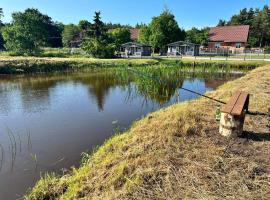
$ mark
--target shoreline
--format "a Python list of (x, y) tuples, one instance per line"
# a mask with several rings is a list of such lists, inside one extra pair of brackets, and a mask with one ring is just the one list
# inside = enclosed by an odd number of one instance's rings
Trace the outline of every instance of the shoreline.
[(95, 68), (123, 67), (126, 66), (133, 67), (150, 66), (148, 65), (155, 66), (163, 65), (168, 66), (174, 66), (194, 68), (198, 67), (205, 68), (211, 67), (226, 68), (233, 68), (241, 70), (248, 70), (253, 69), (265, 63), (264, 61), (220, 61), (194, 60), (174, 58), (148, 59), (104, 59), (82, 58), (51, 58), (29, 57), (18, 57), (0, 56), (0, 74), (20, 74), (41, 73), (63, 71), (76, 71)]
[[(124, 133), (118, 134), (108, 140), (91, 155), (84, 154), (81, 167), (72, 169), (69, 173), (63, 176), (54, 175), (45, 175), (27, 195), (26, 199), (62, 198), (67, 199), (77, 198), (102, 199), (147, 199), (168, 198), (175, 199), (184, 198), (223, 198), (227, 199), (234, 198), (240, 199), (251, 198), (268, 198), (270, 193), (270, 162), (269, 155), (270, 149), (269, 116), (247, 116), (244, 127), (245, 135), (239, 138), (229, 139), (220, 136), (218, 132), (218, 123), (214, 120), (215, 110), (217, 104), (206, 99), (200, 98), (199, 99), (173, 105), (167, 108), (149, 114), (144, 118), (134, 123), (129, 130)], [(270, 84), (270, 66), (262, 66), (235, 80), (224, 84), (215, 91), (206, 94), (226, 102), (238, 89), (251, 93), (250, 106), (250, 111), (256, 111), (268, 114), (270, 107)]]

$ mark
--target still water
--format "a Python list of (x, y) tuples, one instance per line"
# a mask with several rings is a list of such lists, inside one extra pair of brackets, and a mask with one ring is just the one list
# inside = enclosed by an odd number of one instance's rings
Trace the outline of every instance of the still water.
[(31, 188), (39, 178), (41, 173), (50, 172), (61, 173), (72, 166), (79, 166), (82, 151), (86, 152), (101, 144), (112, 135), (116, 126), (122, 130), (129, 127), (133, 121), (139, 119), (148, 113), (181, 101), (197, 98), (195, 95), (179, 89), (180, 86), (202, 93), (213, 90), (218, 86), (236, 76), (218, 76), (210, 78), (200, 78), (192, 76), (185, 76), (177, 79), (178, 87), (172, 89), (168, 92), (161, 88), (151, 90), (151, 86), (144, 90), (144, 84), (139, 84), (131, 78), (120, 79), (113, 73), (98, 71), (83, 73), (69, 73), (38, 75), (10, 76), (0, 76), (0, 199), (16, 199), (22, 197), (30, 186)]

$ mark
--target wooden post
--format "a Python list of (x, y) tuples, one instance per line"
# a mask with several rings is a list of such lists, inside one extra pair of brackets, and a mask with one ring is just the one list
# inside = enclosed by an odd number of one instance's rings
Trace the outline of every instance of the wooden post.
[(220, 122), (219, 133), (224, 136), (229, 137), (236, 137), (242, 134), (245, 117), (246, 112), (248, 112), (249, 98), (249, 94), (245, 92), (238, 91), (230, 98), (229, 102), (222, 107), (221, 112)]
[(245, 112), (241, 112), (243, 113), (239, 116), (234, 116), (230, 114), (221, 112), (220, 126), (219, 129), (220, 134), (226, 137), (236, 137), (241, 135), (243, 131), (243, 127), (245, 118)]

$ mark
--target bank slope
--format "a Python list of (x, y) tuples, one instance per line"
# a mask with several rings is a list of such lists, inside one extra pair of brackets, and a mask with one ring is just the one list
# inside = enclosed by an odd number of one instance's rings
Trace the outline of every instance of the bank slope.
[[(218, 134), (218, 124), (214, 118), (216, 103), (205, 99), (199, 99), (171, 106), (165, 109), (149, 114), (146, 118), (134, 123), (130, 130), (120, 135), (115, 136), (109, 140), (90, 156), (85, 156), (81, 167), (72, 169), (71, 172), (61, 177), (54, 175), (45, 175), (27, 195), (25, 199), (153, 199), (270, 199), (270, 160), (269, 156), (270, 150), (269, 117), (264, 115), (247, 116), (245, 127), (245, 137), (234, 139), (226, 139)], [(214, 97), (226, 101), (236, 91), (240, 89), (251, 93), (250, 110), (267, 113), (270, 106), (270, 67), (265, 66), (257, 68), (245, 76), (222, 86), (216, 91), (208, 94)]]

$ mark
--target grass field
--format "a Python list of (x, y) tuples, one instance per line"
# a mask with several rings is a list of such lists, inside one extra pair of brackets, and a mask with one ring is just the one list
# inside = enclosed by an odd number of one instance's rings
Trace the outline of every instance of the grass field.
[[(45, 175), (24, 198), (28, 199), (150, 199), (270, 199), (270, 154), (269, 115), (261, 115), (247, 116), (244, 129), (245, 133), (242, 138), (228, 139), (220, 136), (218, 132), (218, 125), (214, 117), (217, 104), (201, 97), (200, 99), (174, 105), (150, 114), (145, 118), (134, 123), (130, 129), (124, 133), (115, 135), (91, 154), (84, 154), (81, 167), (71, 169), (69, 173), (63, 176), (59, 176), (55, 174)], [(226, 102), (234, 92), (240, 89), (251, 93), (250, 110), (265, 113), (269, 112), (270, 106), (269, 100), (270, 96), (270, 66), (262, 66), (252, 71), (243, 77), (227, 83), (208, 95)]]

